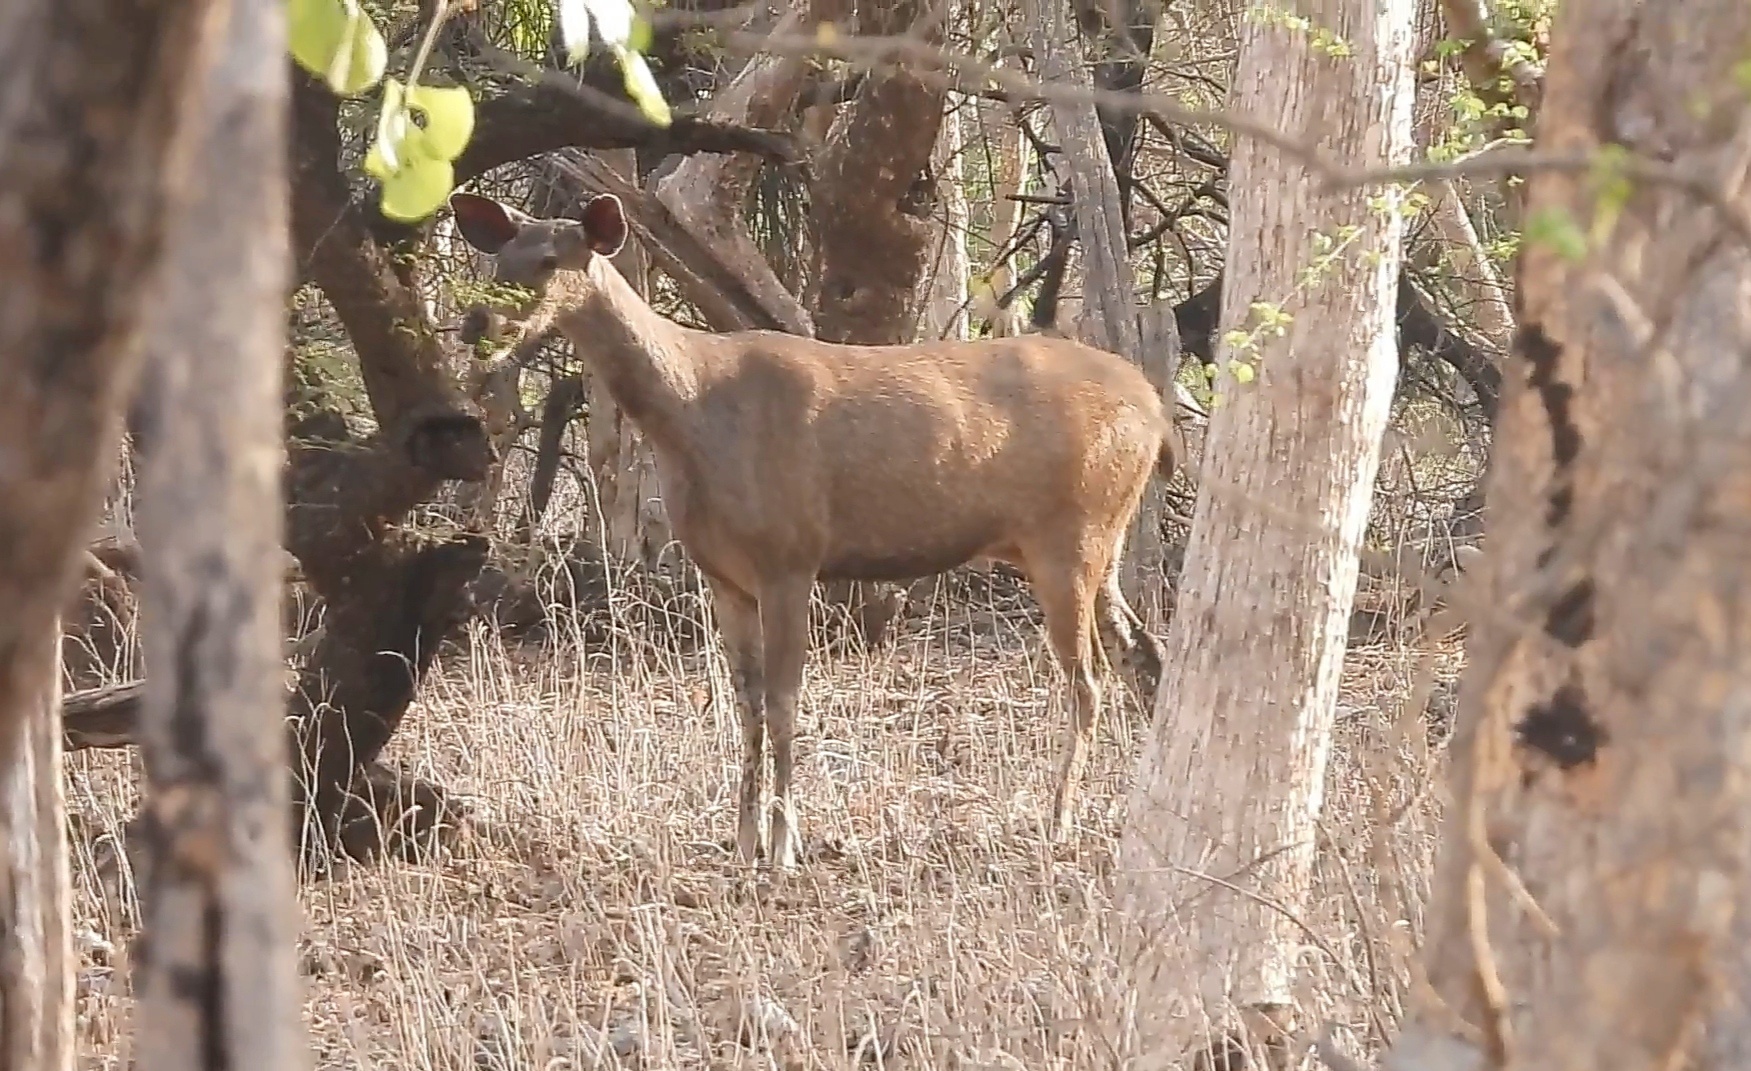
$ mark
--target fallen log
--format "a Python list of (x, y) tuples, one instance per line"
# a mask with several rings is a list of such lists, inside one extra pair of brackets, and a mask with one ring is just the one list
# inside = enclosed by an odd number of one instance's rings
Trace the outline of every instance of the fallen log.
[(119, 748), (133, 745), (144, 691), (144, 681), (134, 682), (79, 691), (65, 697), (62, 704), (64, 748), (69, 751), (90, 748)]

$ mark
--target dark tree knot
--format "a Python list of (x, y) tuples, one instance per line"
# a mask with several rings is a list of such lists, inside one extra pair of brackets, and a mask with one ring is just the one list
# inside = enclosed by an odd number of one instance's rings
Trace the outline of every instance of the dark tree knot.
[(1609, 733), (1591, 716), (1584, 691), (1577, 682), (1569, 682), (1558, 689), (1548, 702), (1531, 705), (1525, 718), (1514, 727), (1520, 744), (1546, 754), (1565, 771), (1596, 761), (1598, 751), (1609, 741)]

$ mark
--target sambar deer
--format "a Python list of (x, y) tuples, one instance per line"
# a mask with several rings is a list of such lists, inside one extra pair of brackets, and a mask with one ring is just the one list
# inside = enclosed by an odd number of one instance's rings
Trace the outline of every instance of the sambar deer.
[(1146, 703), (1159, 683), (1162, 653), (1120, 591), (1118, 566), (1127, 530), (1152, 472), (1173, 473), (1177, 434), (1155, 388), (1134, 364), (1077, 342), (1040, 336), (888, 346), (839, 345), (765, 330), (719, 334), (684, 328), (651, 309), (609, 261), (629, 235), (621, 201), (609, 194), (590, 199), (576, 220), (535, 218), (484, 196), (457, 193), (450, 200), (463, 239), (495, 260), (495, 280), (524, 291), (469, 310), (470, 334), (503, 331), (500, 342), (533, 345), (552, 328), (567, 336), (652, 447), (665, 508), (678, 540), (707, 579), (731, 673), (744, 738), (737, 843), (741, 859), (753, 863), (762, 848), (764, 739), (771, 736), (773, 776), (769, 862), (794, 868), (800, 837), (791, 795), (795, 717), (804, 666), (809, 596), (816, 579), (903, 581), (930, 576), (976, 559), (1007, 561), (1024, 571), (1042, 608), (1051, 646), (1071, 685), (1071, 724), (1051, 815), (1052, 838), (1064, 839), (1101, 702), (1096, 650), (1122, 666)]

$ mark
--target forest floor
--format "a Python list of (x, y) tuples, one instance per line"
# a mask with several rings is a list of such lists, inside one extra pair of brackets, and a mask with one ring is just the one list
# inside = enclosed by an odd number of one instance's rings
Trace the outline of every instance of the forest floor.
[[(1029, 609), (951, 607), (906, 623), (894, 645), (874, 655), (811, 653), (800, 730), (797, 793), (808, 857), (799, 876), (766, 885), (746, 878), (731, 857), (740, 737), (719, 658), (634, 651), (630, 635), (585, 656), (577, 636), (516, 648), (482, 628), (438, 662), (390, 755), (467, 798), (474, 817), (460, 840), (430, 862), (356, 866), (304, 887), (301, 949), (317, 1068), (578, 1071), (587, 1068), (1059, 1068), (1109, 1066), (1117, 1049), (1107, 877), (1145, 720), (1127, 699), (1103, 721), (1071, 844), (1055, 850), (1042, 834), (1065, 724), (1063, 685)], [(1321, 833), (1316, 893), (1305, 917), (1304, 1001), (1354, 1054), (1376, 1049), (1402, 1009), (1413, 937), (1420, 933), (1437, 802), (1424, 715), (1403, 709), (1432, 669), (1438, 707), (1448, 705), (1460, 658), (1455, 644), (1437, 648), (1359, 647), (1348, 658)], [(128, 1067), (125, 914), (102, 893), (93, 856), (133, 809), (136, 760), (127, 753), (79, 752), (68, 759), (69, 806), (74, 813), (82, 1068)]]

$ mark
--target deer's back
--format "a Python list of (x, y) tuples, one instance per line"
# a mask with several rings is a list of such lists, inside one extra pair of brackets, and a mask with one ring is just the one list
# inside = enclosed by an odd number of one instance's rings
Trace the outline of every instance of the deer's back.
[(879, 579), (928, 575), (1057, 525), (1104, 521), (1128, 508), (1154, 463), (1168, 420), (1160, 398), (1140, 370), (1122, 359), (1068, 340), (1039, 337), (901, 347), (825, 346), (790, 336), (756, 333), (722, 338), (701, 385), (700, 411), (715, 514), (734, 524), (774, 531), (744, 533), (825, 558), (827, 574)]

